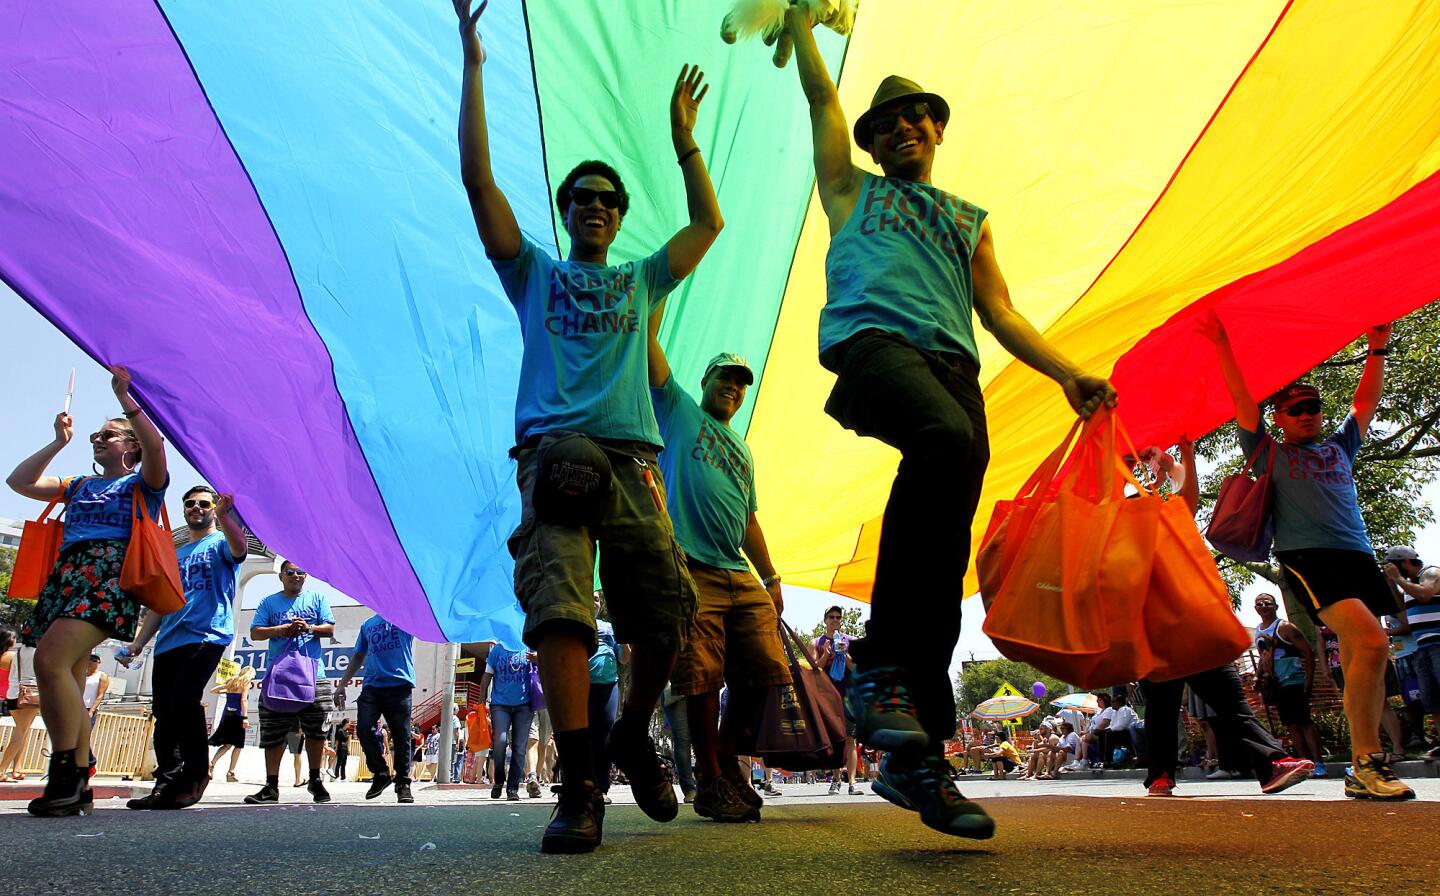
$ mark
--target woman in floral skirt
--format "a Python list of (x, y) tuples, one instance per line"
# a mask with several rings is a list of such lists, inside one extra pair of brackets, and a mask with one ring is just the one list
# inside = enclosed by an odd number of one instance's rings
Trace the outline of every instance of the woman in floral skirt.
[(162, 436), (129, 393), (131, 374), (123, 367), (111, 367), (112, 385), (124, 415), (108, 420), (90, 437), (95, 475), (63, 479), (45, 474), (46, 467), (73, 437), (73, 422), (67, 414), (56, 415), (54, 441), (18, 465), (6, 481), (20, 495), (49, 503), (60, 494), (67, 505), (64, 536), (56, 564), (38, 598), (34, 615), (19, 633), (23, 642), (35, 646), (34, 665), (43, 700), (41, 712), (53, 747), (44, 794), (28, 804), (31, 815), (60, 816), (90, 813), (94, 801), (88, 786), (89, 732), (82, 696), (87, 661), (93, 650), (106, 638), (133, 641), (141, 609), (137, 599), (119, 589), (119, 578), (131, 531), (133, 497), (137, 484), (151, 514), (158, 514), (169, 482)]

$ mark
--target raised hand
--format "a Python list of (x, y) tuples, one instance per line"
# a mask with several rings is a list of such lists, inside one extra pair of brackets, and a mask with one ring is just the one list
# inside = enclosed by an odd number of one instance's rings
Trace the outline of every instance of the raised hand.
[(672, 132), (692, 133), (698, 114), (698, 106), (707, 92), (709, 85), (702, 85), (704, 74), (697, 66), (683, 65), (675, 85), (670, 107)]
[(812, 10), (808, 4), (797, 3), (796, 0), (791, 0), (785, 14), (786, 25), (793, 28), (797, 27), (806, 30), (812, 29), (817, 23)]
[(226, 493), (217, 495), (216, 502), (214, 510), (216, 519), (221, 519), (234, 510), (234, 498), (233, 494)]
[(1199, 320), (1197, 327), (1197, 331), (1208, 340), (1213, 343), (1218, 344), (1228, 340), (1227, 332), (1217, 313), (1212, 310)]
[(1389, 340), (1391, 333), (1393, 324), (1391, 322), (1371, 327), (1366, 332), (1368, 348), (1380, 348), (1386, 346)]
[(489, 0), (482, 0), (478, 8), (471, 12), (472, 0), (451, 0), (459, 21), (459, 28), (467, 62), (483, 64), (488, 56), (478, 33), (477, 24), (478, 20), (488, 5)]
[(132, 380), (132, 375), (128, 369), (123, 366), (115, 365), (107, 368), (112, 374), (112, 389), (117, 397), (123, 398), (129, 392)]
[(61, 413), (56, 416), (54, 423), (55, 441), (62, 445), (68, 444), (73, 436), (73, 419), (67, 414)]

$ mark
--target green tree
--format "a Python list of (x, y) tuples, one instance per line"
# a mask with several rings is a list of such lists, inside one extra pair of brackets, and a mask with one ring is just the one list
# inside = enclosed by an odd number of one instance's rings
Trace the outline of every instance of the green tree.
[(15, 549), (8, 547), (0, 546), (0, 595), (8, 594), (15, 557)]
[[(1384, 391), (1375, 418), (1354, 462), (1357, 496), (1371, 539), (1379, 554), (1390, 546), (1410, 544), (1418, 531), (1435, 520), (1433, 510), (1421, 501), (1421, 491), (1440, 474), (1440, 343), (1440, 301), (1434, 301), (1394, 323), (1386, 366)], [(1334, 430), (1349, 412), (1350, 404), (1366, 358), (1366, 342), (1363, 335), (1302, 378), (1321, 390), (1327, 427)], [(1201, 481), (1201, 524), (1206, 523), (1223, 477), (1240, 470), (1245, 460), (1239, 453), (1236, 429), (1233, 420), (1197, 441), (1197, 454), (1218, 465)], [(1218, 554), (1216, 560), (1237, 607), (1242, 591), (1259, 577), (1273, 584), (1283, 593), (1291, 620), (1308, 631), (1313, 629), (1303, 608), (1284, 587), (1278, 566), (1272, 563), (1240, 563)], [(1268, 418), (1267, 405), (1261, 411)]]
[(994, 696), (1001, 684), (1007, 682), (1027, 696), (1031, 696), (1030, 691), (1032, 684), (1038, 681), (1046, 686), (1046, 701), (1067, 693), (1068, 685), (1060, 680), (1042, 673), (1028, 664), (1006, 659), (995, 659), (986, 661), (967, 663), (956, 676), (955, 689), (958, 695), (956, 704), (957, 716), (967, 718), (979, 703)]

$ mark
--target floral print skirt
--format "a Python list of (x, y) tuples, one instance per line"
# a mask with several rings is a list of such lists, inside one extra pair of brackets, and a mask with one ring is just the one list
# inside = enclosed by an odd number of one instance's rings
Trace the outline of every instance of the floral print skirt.
[(20, 632), (21, 642), (34, 646), (54, 620), (63, 618), (78, 619), (89, 623), (107, 632), (109, 636), (125, 641), (134, 640), (141, 608), (137, 598), (120, 590), (119, 579), (128, 544), (121, 540), (88, 540), (73, 544), (62, 550), (55, 567), (38, 597), (34, 614)]

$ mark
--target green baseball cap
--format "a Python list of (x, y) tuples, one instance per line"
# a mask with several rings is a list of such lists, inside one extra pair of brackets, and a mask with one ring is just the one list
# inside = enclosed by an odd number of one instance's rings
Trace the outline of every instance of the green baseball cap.
[(702, 379), (707, 379), (716, 369), (728, 367), (741, 369), (744, 373), (744, 381), (748, 386), (754, 383), (754, 374), (745, 358), (737, 354), (731, 353), (720, 353), (711, 360), (707, 366)]

